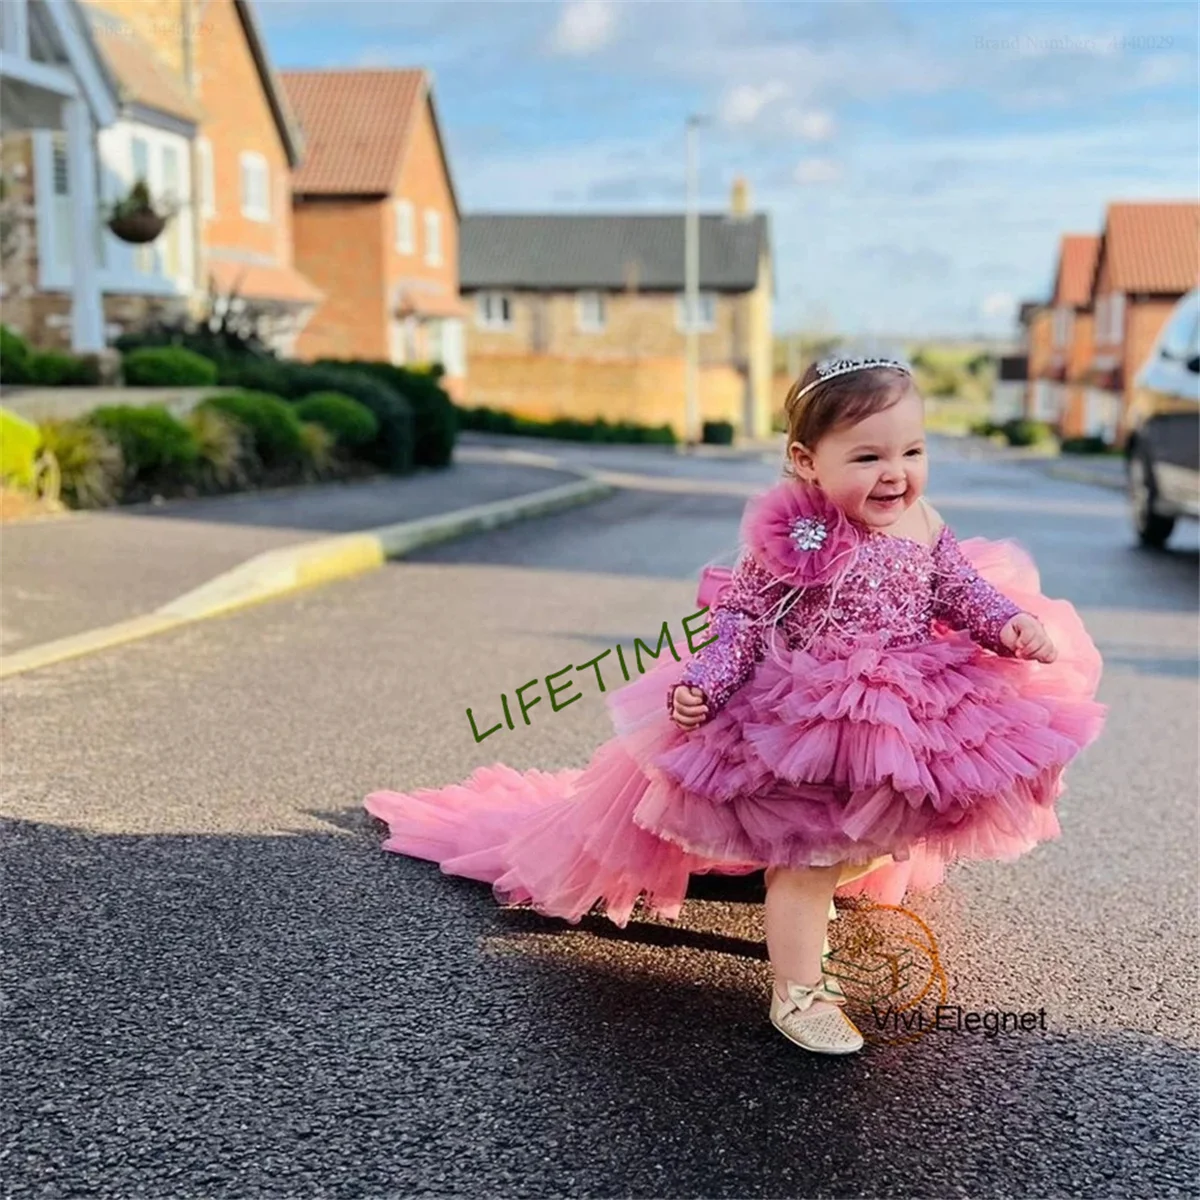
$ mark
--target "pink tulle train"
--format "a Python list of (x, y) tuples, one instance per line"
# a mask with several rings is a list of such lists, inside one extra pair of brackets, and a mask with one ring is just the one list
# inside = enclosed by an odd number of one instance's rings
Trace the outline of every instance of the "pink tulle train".
[(971, 539), (961, 547), (984, 577), (1042, 620), (1060, 653), (1055, 664), (1032, 664), (990, 655), (950, 630), (924, 646), (889, 648), (869, 639), (850, 646), (821, 640), (808, 651), (790, 651), (779, 640), (752, 677), (710, 721), (687, 734), (666, 713), (666, 689), (682, 667), (670, 656), (605, 699), (617, 734), (598, 748), (585, 769), (520, 772), (499, 763), (481, 767), (462, 783), (408, 794), (382, 790), (367, 797), (364, 807), (390, 827), (383, 849), (440, 863), (441, 871), (490, 883), (497, 899), (576, 922), (598, 904), (615, 924), (626, 925), (639, 898), (662, 918), (678, 917), (692, 873), (747, 873), (766, 866), (843, 865), (837, 892), (898, 904), (907, 893), (936, 888), (955, 859), (1013, 859), (1060, 833), (1055, 807), (1065, 766), (1099, 733), (1105, 709), (1094, 701), (1102, 659), (1070, 603), (1042, 597), (1033, 561), (1012, 543)]

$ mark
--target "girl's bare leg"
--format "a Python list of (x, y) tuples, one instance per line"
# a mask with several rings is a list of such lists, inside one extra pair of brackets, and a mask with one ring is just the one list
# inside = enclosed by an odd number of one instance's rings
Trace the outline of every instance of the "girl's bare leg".
[[(787, 998), (787, 981), (805, 985), (814, 985), (823, 979), (822, 958), (832, 897), (841, 871), (840, 863), (829, 866), (799, 869), (772, 867), (766, 874), (765, 928), (770, 961), (773, 967), (776, 993), (783, 999)], [(834, 1005), (818, 1000), (813, 1007), (814, 1012)]]

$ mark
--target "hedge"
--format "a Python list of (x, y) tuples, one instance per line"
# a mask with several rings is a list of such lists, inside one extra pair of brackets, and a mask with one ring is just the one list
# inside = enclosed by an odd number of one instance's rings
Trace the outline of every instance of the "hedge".
[(378, 419), (367, 407), (350, 397), (334, 392), (319, 392), (305, 397), (295, 405), (295, 412), (300, 421), (314, 423), (329, 431), (338, 446), (346, 451), (356, 451), (371, 443), (378, 433)]
[(438, 468), (451, 464), (458, 427), (454, 405), (449, 395), (439, 383), (440, 366), (424, 370), (409, 369), (383, 361), (324, 359), (318, 365), (361, 372), (387, 386), (407, 401), (412, 408), (414, 420), (414, 460), (417, 465)]
[(173, 472), (185, 473), (200, 457), (199, 446), (191, 430), (162, 406), (107, 406), (96, 409), (88, 415), (87, 422), (120, 447), (128, 480), (140, 482)]
[(276, 395), (252, 391), (208, 397), (197, 407), (217, 411), (239, 422), (250, 434), (255, 452), (265, 466), (281, 466), (303, 461), (305, 445), (301, 422), (292, 406)]
[(54, 351), (30, 353), (26, 366), (27, 382), (34, 385), (62, 387), (69, 386), (97, 386), (100, 381), (100, 368), (96, 358), (85, 357)]
[(0, 379), (9, 384), (18, 384), (28, 382), (30, 351), (24, 339), (4, 325), (0, 325)]
[(677, 438), (669, 423), (653, 427), (626, 422), (610, 423), (603, 419), (588, 422), (569, 418), (541, 421), (521, 417), (509, 412), (485, 407), (459, 408), (457, 414), (460, 429), (535, 437), (616, 444), (642, 443), (653, 444), (674, 444)]
[(412, 408), (402, 396), (364, 372), (281, 360), (246, 358), (219, 363), (219, 382), (254, 391), (271, 393), (289, 400), (296, 400), (316, 392), (337, 392), (358, 401), (374, 414), (378, 422), (378, 430), (373, 440), (359, 451), (363, 459), (394, 473), (410, 472), (414, 464), (414, 437)]
[(159, 347), (133, 350), (124, 355), (122, 362), (125, 383), (130, 386), (211, 386), (216, 384), (218, 379), (217, 363), (182, 347)]
[(728, 421), (705, 421), (702, 426), (702, 442), (706, 444), (723, 445), (733, 445), (735, 430), (732, 423)]

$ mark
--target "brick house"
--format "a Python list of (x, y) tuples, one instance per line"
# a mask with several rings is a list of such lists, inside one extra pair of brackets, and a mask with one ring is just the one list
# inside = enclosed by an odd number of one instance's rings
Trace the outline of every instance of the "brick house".
[(1084, 409), (1084, 376), (1090, 360), (1092, 322), (1091, 303), (1091, 286), (1099, 240), (1094, 234), (1068, 234), (1062, 236), (1050, 304), (1050, 342), (1048, 354), (1036, 377), (1031, 378), (1031, 417), (1054, 425), (1065, 437), (1082, 436), (1087, 425)]
[[(469, 348), (472, 401), (533, 415), (680, 423), (683, 415), (682, 375), (686, 341), (685, 268), (685, 217), (680, 215), (466, 215), (462, 226), (461, 287), (472, 308)], [(773, 271), (768, 217), (750, 212), (747, 184), (736, 181), (728, 214), (700, 214), (698, 348), (701, 377), (701, 410), (705, 419), (728, 419), (745, 435), (760, 437), (770, 432), (772, 393), (772, 329)]]
[[(265, 332), (279, 351), (290, 352), (296, 333), (321, 297), (318, 289), (294, 268), (292, 258), (290, 177), (302, 151), (299, 133), (270, 67), (252, 5), (244, 0), (105, 0), (78, 9), (118, 93), (119, 115), (93, 139), (98, 178), (95, 197), (84, 201), (95, 233), (95, 272), (103, 304), (99, 343), (152, 317), (199, 311), (210, 285), (223, 296), (234, 291), (265, 317)], [(84, 171), (71, 171), (63, 138), (41, 128), (11, 154), (24, 159), (31, 175), (34, 205), (33, 253), (23, 266), (24, 303), (13, 310), (10, 322), (37, 345), (66, 345), (76, 275), (84, 268), (77, 228), (68, 221)], [(179, 209), (156, 242), (138, 248), (119, 241), (101, 225), (97, 205), (123, 195), (138, 178), (146, 179), (153, 197), (176, 201)]]
[(445, 369), (444, 385), (455, 399), (464, 395), (466, 367), (463, 322), (465, 310), (459, 296), (459, 208), (428, 72), (421, 70), (332, 70), (284, 72), (284, 85), (306, 133), (307, 153), (293, 180), (295, 254), (300, 267), (327, 295), (297, 343), (297, 354), (307, 359), (356, 357), (405, 364), (440, 361)]
[(1179, 299), (1196, 286), (1200, 256), (1200, 204), (1193, 202), (1122, 202), (1109, 205), (1097, 250), (1089, 298), (1094, 317), (1093, 343), (1081, 376), (1084, 384), (1085, 432), (1098, 434), (1117, 444), (1124, 441), (1135, 376), (1152, 350), (1154, 342)]

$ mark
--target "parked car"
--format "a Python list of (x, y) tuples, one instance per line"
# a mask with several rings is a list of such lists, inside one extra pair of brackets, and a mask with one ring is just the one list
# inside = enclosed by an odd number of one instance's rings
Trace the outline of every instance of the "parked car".
[(1126, 450), (1129, 490), (1134, 522), (1140, 542), (1145, 546), (1164, 547), (1180, 517), (1200, 517), (1200, 288), (1181, 299), (1163, 329), (1149, 358), (1135, 377)]

